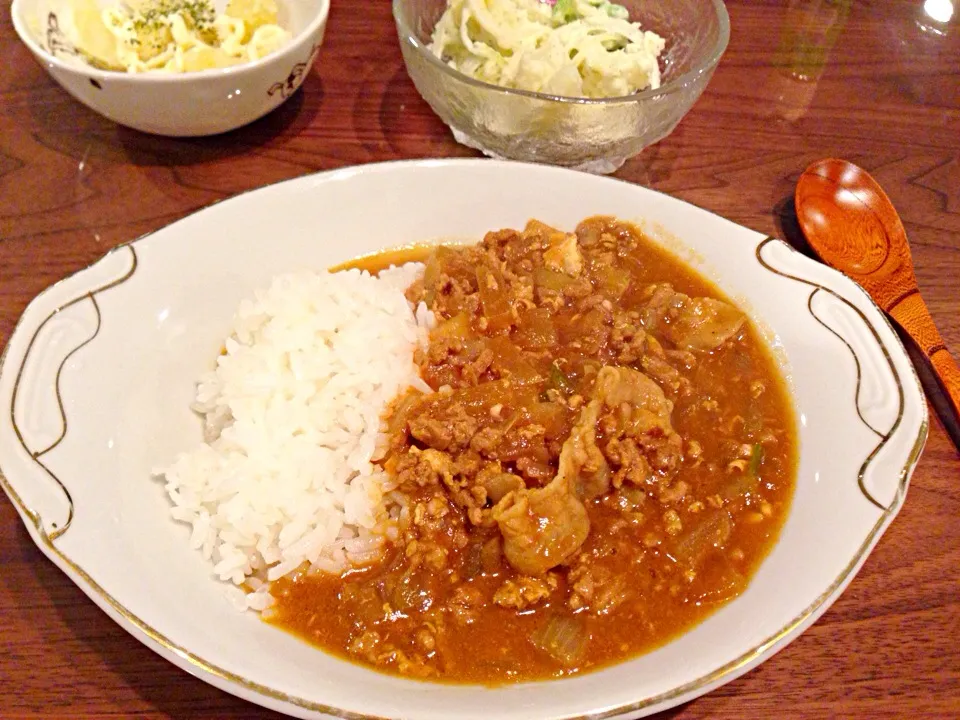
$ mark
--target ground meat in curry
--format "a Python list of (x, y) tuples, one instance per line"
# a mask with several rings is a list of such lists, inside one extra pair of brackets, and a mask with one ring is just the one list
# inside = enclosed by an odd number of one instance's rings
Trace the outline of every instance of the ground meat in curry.
[(433, 394), (399, 397), (387, 417), (391, 446), (384, 463), (397, 482), (404, 506), (397, 539), (380, 563), (338, 577), (307, 574), (275, 583), (273, 621), (337, 654), (402, 675), (449, 681), (494, 683), (555, 677), (587, 671), (651, 649), (679, 634), (740, 593), (778, 535), (792, 492), (797, 442), (788, 397), (774, 362), (745, 315), (695, 272), (646, 239), (635, 226), (598, 216), (565, 233), (532, 220), (525, 229), (490, 232), (478, 246), (443, 247), (369, 259), (360, 264), (374, 271), (398, 260), (427, 259), (424, 277), (408, 290), (409, 300), (428, 303), (439, 323), (417, 361)]

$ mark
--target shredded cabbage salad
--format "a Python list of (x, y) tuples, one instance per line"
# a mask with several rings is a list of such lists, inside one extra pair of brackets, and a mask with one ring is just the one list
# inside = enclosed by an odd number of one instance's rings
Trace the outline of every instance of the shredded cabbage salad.
[(440, 59), (456, 70), (479, 80), (507, 87), (556, 95), (594, 98), (626, 96), (641, 90), (660, 87), (659, 56), (665, 45), (665, 40), (652, 32), (642, 30), (639, 23), (629, 21), (626, 7), (603, 0), (448, 0), (448, 7), (434, 29), (429, 49)]

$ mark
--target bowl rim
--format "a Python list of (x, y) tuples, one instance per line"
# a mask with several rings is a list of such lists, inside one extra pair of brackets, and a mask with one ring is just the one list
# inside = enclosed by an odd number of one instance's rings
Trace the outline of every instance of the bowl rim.
[(401, 17), (400, 6), (403, 0), (392, 0), (392, 10), (401, 43), (407, 43), (431, 64), (453, 79), (478, 88), (488, 89), (531, 99), (577, 105), (614, 105), (638, 102), (650, 98), (672, 94), (685, 88), (716, 67), (728, 47), (730, 36), (730, 19), (724, 0), (710, 0), (719, 24), (719, 37), (707, 56), (688, 71), (656, 88), (649, 88), (630, 95), (612, 97), (594, 98), (558, 95), (505, 87), (474, 78), (453, 68), (436, 57), (417, 37), (412, 30)]
[(278, 50), (254, 61), (241, 63), (224, 68), (216, 68), (180, 73), (157, 73), (151, 72), (133, 73), (114, 70), (104, 70), (85, 63), (77, 64), (65, 62), (40, 44), (26, 24), (25, 9), (26, 0), (11, 0), (10, 13), (15, 31), (20, 40), (49, 71), (53, 68), (86, 77), (102, 80), (164, 85), (169, 84), (201, 81), (206, 79), (228, 77), (277, 63), (302, 48), (304, 40), (314, 35), (326, 22), (329, 16), (331, 0), (318, 0), (319, 10), (314, 18), (284, 46)]

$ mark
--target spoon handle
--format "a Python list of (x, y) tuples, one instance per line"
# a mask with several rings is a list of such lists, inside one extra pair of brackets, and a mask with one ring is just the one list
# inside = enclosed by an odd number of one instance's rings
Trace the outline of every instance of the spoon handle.
[(960, 424), (960, 369), (947, 348), (919, 292), (914, 292), (899, 300), (887, 311), (910, 336), (928, 359), (953, 411), (955, 423)]

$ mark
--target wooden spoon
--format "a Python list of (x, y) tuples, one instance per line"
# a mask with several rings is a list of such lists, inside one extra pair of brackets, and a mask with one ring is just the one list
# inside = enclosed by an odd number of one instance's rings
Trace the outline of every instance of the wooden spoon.
[(920, 294), (903, 225), (892, 203), (874, 179), (864, 170), (845, 160), (826, 159), (811, 164), (799, 178), (795, 195), (796, 211), (799, 223), (810, 245), (823, 261), (844, 273), (863, 287), (880, 307), (895, 320), (927, 358), (946, 398), (947, 403), (935, 404), (954, 443), (960, 450), (960, 370), (938, 331)]

